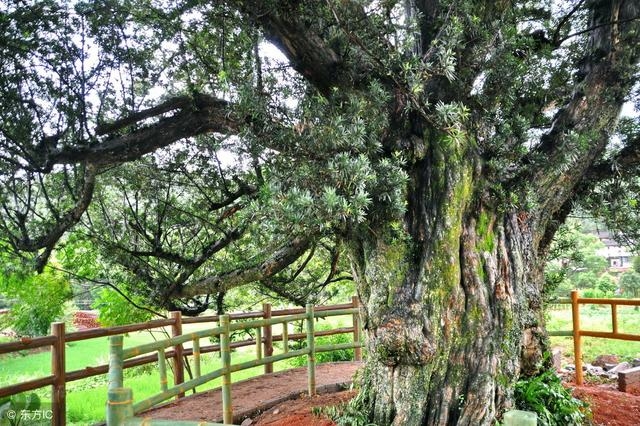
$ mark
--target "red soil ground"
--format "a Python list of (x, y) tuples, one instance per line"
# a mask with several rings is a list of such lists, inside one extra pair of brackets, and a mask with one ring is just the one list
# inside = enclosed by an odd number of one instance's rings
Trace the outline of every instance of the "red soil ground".
[(268, 426), (291, 426), (295, 425), (318, 426), (331, 426), (336, 424), (323, 416), (314, 415), (312, 411), (312, 407), (320, 407), (333, 406), (348, 402), (355, 395), (355, 391), (343, 391), (336, 393), (317, 396), (310, 398), (306, 396), (296, 400), (283, 403), (265, 412), (253, 419), (251, 425)]
[[(640, 426), (640, 389), (627, 393), (619, 392), (614, 385), (588, 385), (586, 386), (574, 387), (574, 396), (589, 403), (593, 412), (593, 423), (598, 426)], [(354, 396), (354, 391), (345, 391), (343, 392), (311, 398), (307, 397), (281, 404), (267, 411), (254, 419), (252, 425), (265, 426), (292, 426), (296, 425), (321, 426), (332, 426), (336, 424), (325, 417), (318, 417), (312, 413), (312, 408), (334, 405), (346, 402)]]
[(574, 387), (574, 395), (580, 399), (589, 403), (593, 414), (593, 420), (596, 425), (603, 426), (636, 426), (640, 425), (640, 389), (633, 389), (625, 393), (618, 391), (615, 385), (610, 385), (590, 385)]

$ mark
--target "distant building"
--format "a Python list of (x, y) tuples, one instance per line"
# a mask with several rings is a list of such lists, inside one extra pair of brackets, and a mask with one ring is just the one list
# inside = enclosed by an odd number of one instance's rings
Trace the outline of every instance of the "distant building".
[(609, 231), (597, 231), (595, 234), (606, 247), (597, 250), (595, 254), (606, 258), (609, 263), (609, 272), (625, 272), (632, 268), (632, 259), (633, 255), (628, 247), (623, 246), (615, 240)]

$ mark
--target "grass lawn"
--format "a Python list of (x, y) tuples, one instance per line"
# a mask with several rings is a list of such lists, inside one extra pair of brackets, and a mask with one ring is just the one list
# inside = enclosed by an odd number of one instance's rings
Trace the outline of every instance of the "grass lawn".
[[(583, 362), (592, 362), (598, 355), (607, 354), (615, 354), (622, 360), (630, 360), (634, 358), (640, 358), (640, 342), (599, 338), (583, 337), (582, 342)], [(600, 331), (612, 331), (611, 307), (607, 306), (583, 305), (580, 309), (580, 326), (581, 330)], [(618, 327), (620, 333), (640, 334), (640, 310), (635, 310), (634, 307), (618, 306)], [(569, 304), (566, 309), (548, 311), (547, 330), (572, 330), (572, 316)], [(562, 347), (563, 355), (573, 357), (573, 337), (551, 337), (552, 346)]]
[[(86, 425), (104, 420), (107, 391), (107, 375), (102, 375), (67, 383), (66, 387), (67, 425)], [(29, 353), (23, 352), (0, 356), (0, 387), (51, 375), (51, 360), (50, 352)], [(66, 347), (66, 370), (70, 371), (108, 363), (108, 337), (68, 343)], [(132, 388), (135, 403), (160, 392), (159, 376), (156, 363), (124, 370), (124, 386)], [(137, 332), (126, 335), (124, 341), (125, 348), (166, 338), (161, 332)], [(201, 361), (201, 373), (204, 374), (222, 367), (218, 353), (202, 354)], [(255, 359), (254, 346), (249, 346), (232, 352), (232, 363), (238, 363)], [(262, 374), (264, 370), (263, 365), (231, 374), (234, 382)], [(315, 324), (323, 324), (326, 329), (347, 326), (351, 323), (343, 317), (330, 317)], [(211, 324), (184, 325), (183, 333), (187, 333), (200, 329), (211, 328)], [(197, 388), (198, 392), (221, 386), (220, 378)], [(50, 386), (36, 391), (43, 401), (50, 401)], [(273, 364), (275, 371), (291, 368), (291, 361), (284, 361)], [(273, 335), (281, 334), (281, 327), (274, 326)], [(281, 344), (274, 344), (276, 354), (281, 352)], [(173, 383), (173, 377), (168, 367), (169, 384)], [(290, 333), (299, 331), (290, 326)], [(202, 339), (201, 345), (206, 345), (206, 339)], [(185, 381), (190, 379), (185, 371)]]

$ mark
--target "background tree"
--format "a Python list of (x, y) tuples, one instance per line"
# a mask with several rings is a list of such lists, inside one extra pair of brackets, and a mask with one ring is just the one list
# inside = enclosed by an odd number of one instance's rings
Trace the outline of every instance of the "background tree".
[(51, 322), (64, 320), (65, 308), (70, 300), (72, 295), (70, 284), (66, 276), (56, 270), (48, 270), (41, 274), (35, 274), (32, 270), (26, 269), (20, 264), (15, 262), (10, 258), (0, 253), (0, 259), (2, 263), (0, 278), (0, 296), (4, 300), (9, 312), (4, 315), (0, 315), (0, 329), (11, 329), (19, 336), (40, 336), (49, 334)]
[(640, 296), (640, 274), (634, 271), (630, 271), (621, 275), (619, 284), (625, 296), (636, 298)]
[[(636, 97), (640, 5), (632, 1), (496, 2), (465, 0), (279, 2), (253, 1), (156, 3), (150, 0), (78, 2), (72, 6), (50, 1), (7, 5), (1, 21), (0, 128), (1, 229), (3, 240), (40, 270), (69, 229), (94, 243), (130, 289), (155, 304), (195, 314), (206, 308), (213, 297), (250, 282), (274, 285), (287, 294), (316, 255), (328, 266), (323, 283), (345, 278), (340, 259), (346, 253), (364, 308), (368, 353), (361, 408), (378, 424), (491, 424), (511, 403), (516, 378), (537, 373), (545, 347), (542, 311), (543, 267), (553, 236), (575, 204), (604, 205), (609, 182), (628, 185), (627, 195), (635, 189), (640, 146), (632, 131), (612, 144), (621, 107)], [(263, 52), (272, 45), (286, 57), (279, 62)]]

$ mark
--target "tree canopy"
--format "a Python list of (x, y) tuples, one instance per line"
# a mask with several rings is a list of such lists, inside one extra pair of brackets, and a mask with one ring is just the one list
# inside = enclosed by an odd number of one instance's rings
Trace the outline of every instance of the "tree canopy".
[[(590, 164), (574, 178), (575, 201), (596, 202), (601, 210), (626, 199), (625, 211), (635, 209), (638, 134), (636, 119), (625, 120), (623, 137), (610, 144), (616, 113), (590, 107), (589, 102), (605, 95), (620, 102), (633, 102), (637, 70), (631, 65), (616, 74), (624, 87), (590, 84), (596, 72), (581, 54), (588, 43), (611, 43), (604, 37), (588, 37), (615, 28), (624, 43), (635, 16), (627, 3), (616, 22), (595, 21), (588, 11), (594, 2), (495, 4), (416, 2), (413, 8), (403, 2), (248, 2), (197, 2), (110, 1), (67, 3), (40, 1), (6, 4), (2, 16), (1, 134), (2, 236), (16, 252), (37, 254), (36, 265), (41, 270), (64, 233), (72, 229), (102, 247), (104, 257), (142, 285), (153, 287), (158, 304), (224, 290), (246, 282), (261, 280), (273, 286), (285, 279), (274, 276), (304, 256), (320, 256), (333, 267), (324, 281), (338, 277), (339, 243), (334, 239), (364, 223), (391, 223), (403, 215), (407, 176), (402, 165), (426, 155), (427, 145), (402, 135), (411, 129), (389, 127), (405, 115), (421, 114), (447, 135), (447, 144), (461, 144), (461, 127), (474, 122), (472, 114), (484, 113), (482, 126), (473, 124), (490, 191), (506, 204), (530, 203), (522, 194), (523, 181), (553, 182), (566, 178), (583, 150), (589, 150)], [(576, 121), (586, 108), (612, 124), (595, 133), (581, 132)], [(617, 62), (635, 64), (637, 52), (623, 49)], [(273, 59), (269, 45), (280, 47), (288, 59)], [(550, 193), (540, 209), (551, 208), (554, 198)], [(571, 90), (579, 80), (582, 92)], [(302, 259), (290, 275), (305, 264)]]
[[(332, 282), (354, 278), (364, 303), (374, 396), (368, 408), (377, 422), (403, 424), (488, 424), (510, 401), (509, 382), (532, 369), (542, 350), (542, 265), (555, 232), (576, 204), (594, 211), (635, 238), (625, 215), (638, 214), (638, 115), (619, 120), (623, 105), (638, 105), (639, 3), (621, 0), (526, 1), (420, 0), (386, 1), (206, 1), (106, 0), (68, 3), (50, 0), (4, 3), (0, 17), (0, 197), (1, 241), (41, 271), (57, 248), (82, 241), (98, 248), (99, 276), (110, 276), (158, 306), (198, 313), (220, 294), (251, 281), (298, 300)], [(457, 393), (475, 395), (474, 399), (456, 401)], [(416, 410), (413, 394), (426, 393)]]

